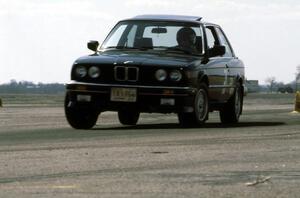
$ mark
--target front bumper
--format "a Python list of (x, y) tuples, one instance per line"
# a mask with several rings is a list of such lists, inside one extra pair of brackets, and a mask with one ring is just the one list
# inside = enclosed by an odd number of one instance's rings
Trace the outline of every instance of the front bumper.
[[(121, 109), (133, 109), (137, 110), (141, 112), (158, 112), (162, 113), (179, 112), (193, 112), (194, 97), (197, 91), (197, 88), (187, 87), (178, 87), (156, 86), (125, 85), (117, 84), (107, 84), (85, 83), (74, 81), (72, 81), (66, 85), (67, 92), (67, 96), (73, 105), (92, 106), (100, 111), (117, 111)], [(112, 101), (111, 96), (111, 92), (112, 88), (123, 88), (136, 89), (136, 98), (135, 102), (126, 102)], [(82, 100), (77, 96), (81, 96), (80, 98), (85, 98)], [(83, 96), (89, 96), (87, 97), (81, 97)]]

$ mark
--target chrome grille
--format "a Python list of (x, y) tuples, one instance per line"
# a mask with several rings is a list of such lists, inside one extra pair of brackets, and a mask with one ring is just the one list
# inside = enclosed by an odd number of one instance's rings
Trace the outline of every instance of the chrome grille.
[(116, 81), (125, 81), (134, 82), (138, 81), (139, 75), (139, 68), (137, 67), (132, 67), (116, 66), (114, 69), (114, 77)]

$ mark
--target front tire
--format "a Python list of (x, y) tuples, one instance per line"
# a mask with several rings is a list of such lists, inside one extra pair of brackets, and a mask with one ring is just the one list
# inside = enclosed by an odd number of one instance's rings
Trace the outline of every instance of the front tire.
[(178, 118), (179, 124), (183, 127), (191, 127), (196, 125), (196, 121), (194, 113), (189, 113), (182, 112), (178, 113)]
[(96, 124), (98, 117), (99, 113), (95, 110), (91, 108), (85, 107), (87, 108), (81, 108), (75, 104), (72, 104), (72, 101), (71, 103), (68, 94), (67, 96), (66, 94), (64, 107), (65, 111), (65, 115), (68, 122), (73, 128), (78, 129), (90, 129)]
[(234, 94), (224, 106), (220, 111), (220, 119), (223, 124), (233, 124), (238, 123), (240, 115), (241, 115), (243, 106), (243, 98), (242, 89), (240, 83), (238, 83), (235, 89), (235, 93)]
[(126, 125), (136, 125), (138, 121), (140, 114), (140, 112), (136, 111), (123, 110), (119, 110), (118, 113), (118, 117), (121, 124)]
[(192, 113), (183, 113), (185, 112), (178, 113), (178, 119), (181, 126), (186, 127), (197, 125), (200, 126), (204, 124), (207, 119), (208, 121), (209, 107), (209, 100), (208, 96), (207, 85), (203, 83), (202, 82), (199, 86), (197, 93), (195, 97), (194, 104), (194, 112)]

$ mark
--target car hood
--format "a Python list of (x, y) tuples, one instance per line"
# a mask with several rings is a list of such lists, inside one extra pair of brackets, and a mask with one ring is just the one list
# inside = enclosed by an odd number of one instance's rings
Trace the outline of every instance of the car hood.
[(149, 53), (148, 51), (146, 52), (104, 52), (97, 54), (86, 56), (80, 58), (75, 61), (76, 64), (95, 64), (100, 65), (98, 64), (105, 65), (120, 65), (149, 66), (153, 66), (176, 67), (187, 67), (196, 65), (200, 64), (202, 56), (190, 56), (182, 54), (174, 54), (162, 52)]

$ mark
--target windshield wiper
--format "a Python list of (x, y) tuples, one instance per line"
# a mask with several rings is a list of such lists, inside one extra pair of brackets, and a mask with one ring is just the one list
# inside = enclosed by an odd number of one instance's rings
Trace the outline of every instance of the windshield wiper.
[(120, 46), (110, 46), (105, 48), (106, 49), (122, 49), (137, 50), (147, 50), (152, 48), (146, 47), (134, 47)]
[(186, 54), (195, 54), (193, 53), (189, 50), (184, 49), (176, 47), (169, 47), (165, 49), (168, 51), (181, 52), (182, 52)]
[(161, 49), (166, 51), (167, 52), (179, 53), (183, 54), (182, 53), (190, 55), (200, 55), (196, 53), (194, 53), (190, 50), (180, 48), (176, 47), (172, 47), (156, 46), (152, 47), (154, 48), (150, 47), (135, 47), (119, 46), (110, 46), (105, 48), (106, 49), (116, 49), (133, 50), (138, 50), (145, 51), (151, 49)]

